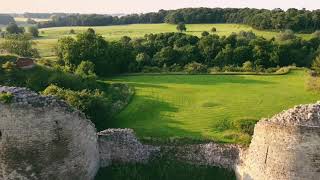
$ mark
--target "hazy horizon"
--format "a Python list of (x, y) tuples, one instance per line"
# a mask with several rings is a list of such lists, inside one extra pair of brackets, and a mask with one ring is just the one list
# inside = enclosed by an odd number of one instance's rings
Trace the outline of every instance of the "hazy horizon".
[(285, 10), (289, 8), (295, 8), (300, 9), (305, 8), (311, 10), (320, 9), (320, 2), (314, 2), (314, 0), (280, 0), (282, 1), (276, 0), (261, 1), (253, 0), (180, 0), (176, 2), (168, 0), (164, 0), (153, 2), (149, 0), (137, 0), (133, 1), (127, 0), (92, 0), (88, 1), (82, 0), (32, 0), (10, 0), (0, 4), (0, 13), (22, 13), (26, 12), (35, 13), (50, 13), (54, 12), (73, 13), (87, 13), (110, 14), (114, 14), (121, 13), (125, 14), (136, 13), (155, 12), (161, 9), (167, 9), (165, 10), (192, 7), (208, 7), (212, 8), (216, 7), (227, 8), (243, 8), (247, 7), (252, 8), (262, 8), (269, 9), (280, 8)]

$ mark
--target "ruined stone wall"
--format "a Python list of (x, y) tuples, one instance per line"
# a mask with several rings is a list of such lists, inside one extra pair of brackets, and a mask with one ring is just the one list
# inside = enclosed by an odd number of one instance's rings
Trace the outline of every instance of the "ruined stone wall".
[(99, 146), (101, 162), (101, 167), (105, 167), (110, 165), (113, 163), (144, 163), (148, 162), (151, 157), (159, 152), (159, 147), (144, 145), (140, 142), (139, 142), (134, 133), (132, 129), (109, 129), (98, 133), (99, 137), (98, 142), (99, 142)]
[(169, 155), (173, 159), (192, 164), (197, 165), (205, 165), (209, 166), (220, 167), (230, 169), (234, 169), (236, 164), (239, 162), (240, 153), (242, 152), (242, 148), (237, 145), (227, 145), (219, 144), (211, 142), (212, 143), (200, 144), (185, 145), (175, 146), (165, 146), (161, 148), (161, 153), (164, 157), (164, 155)]
[(299, 106), (279, 114), (270, 119), (261, 120), (255, 127), (254, 135), (249, 148), (242, 158), (242, 163), (237, 166), (238, 179), (249, 180), (318, 180), (320, 176), (320, 135), (319, 120), (320, 104)]
[(113, 163), (146, 163), (154, 158), (163, 157), (173, 160), (177, 160), (188, 163), (200, 165), (216, 166), (226, 168), (233, 169), (239, 159), (240, 147), (235, 145), (224, 145), (213, 143), (202, 144), (186, 145), (165, 145), (161, 146), (143, 145), (136, 137), (132, 129), (109, 129), (99, 133), (99, 142), (101, 162), (101, 166), (104, 167), (111, 165)]
[(68, 179), (87, 180), (93, 179), (99, 167), (99, 157), (96, 130), (93, 124), (85, 118), (83, 114), (69, 107), (67, 104), (52, 97), (44, 97), (23, 88), (18, 88), (0, 87), (0, 92), (9, 92), (13, 94), (13, 101), (8, 104), (0, 103), (0, 179), (9, 179), (40, 180), (47, 179), (64, 180)]

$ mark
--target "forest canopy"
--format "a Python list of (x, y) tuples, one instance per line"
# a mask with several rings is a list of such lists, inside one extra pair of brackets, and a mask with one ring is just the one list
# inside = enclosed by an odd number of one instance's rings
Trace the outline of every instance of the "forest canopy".
[(262, 9), (255, 9), (245, 8), (241, 9), (233, 8), (184, 8), (186, 9), (170, 10), (160, 10), (160, 12), (140, 14), (133, 14), (119, 17), (115, 16), (91, 14), (92, 15), (82, 15), (78, 14), (58, 16), (53, 16), (52, 21), (44, 22), (39, 22), (39, 27), (42, 28), (47, 27), (70, 26), (100, 26), (126, 24), (153, 23), (169, 23), (173, 24), (184, 23), (188, 24), (203, 23), (233, 23), (246, 24), (258, 29), (281, 30), (290, 29), (296, 32), (313, 32), (316, 30), (320, 29), (320, 10), (316, 10), (312, 11), (304, 9), (300, 10), (292, 8), (286, 11), (279, 9), (270, 10)]

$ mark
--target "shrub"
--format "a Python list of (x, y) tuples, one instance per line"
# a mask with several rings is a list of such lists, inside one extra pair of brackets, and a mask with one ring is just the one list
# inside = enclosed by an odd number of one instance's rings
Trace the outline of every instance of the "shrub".
[(28, 32), (34, 37), (39, 37), (39, 32), (38, 28), (34, 26), (30, 26), (28, 29)]
[(306, 84), (307, 82), (307, 89), (311, 91), (320, 92), (320, 78), (318, 77), (311, 76), (307, 79)]
[(187, 30), (186, 25), (183, 23), (179, 23), (176, 28), (179, 32), (186, 32)]
[(102, 127), (106, 120), (110, 119), (111, 115), (110, 110), (111, 112), (111, 102), (105, 97), (104, 93), (98, 90), (90, 90), (86, 89), (79, 91), (75, 91), (67, 89), (59, 88), (60, 87), (53, 85), (49, 85), (43, 92), (44, 95), (53, 95), (58, 97), (66, 101), (69, 105), (78, 109), (85, 113), (93, 122), (97, 127), (98, 128)]
[(7, 72), (11, 72), (15, 70), (16, 69), (16, 65), (12, 62), (8, 61), (5, 63), (1, 65), (3, 66), (1, 66), (3, 70)]
[(243, 70), (249, 72), (253, 71), (253, 63), (250, 61), (245, 61), (247, 62), (243, 63), (243, 67), (242, 65)]
[(312, 69), (319, 73), (320, 71), (320, 56), (317, 56), (314, 60), (312, 64)]
[(1, 92), (0, 95), (0, 102), (4, 103), (8, 104), (6, 103), (11, 103), (13, 98), (14, 97), (12, 93), (6, 92)]
[(175, 63), (174, 65), (173, 63), (173, 65), (169, 67), (169, 70), (172, 72), (181, 72), (183, 69), (180, 65)]
[(214, 27), (212, 27), (211, 32), (213, 32), (213, 33), (217, 31), (218, 30)]
[(251, 135), (253, 135), (254, 131), (255, 124), (259, 121), (258, 120), (250, 118), (246, 118), (244, 119), (240, 119), (236, 120), (233, 124), (236, 128), (237, 129), (241, 132)]
[(221, 68), (217, 66), (215, 66), (209, 69), (210, 74), (211, 73), (214, 73), (221, 72)]
[(284, 30), (286, 31), (280, 33), (277, 37), (280, 41), (284, 41), (289, 40), (297, 38), (296, 37), (293, 31), (289, 29), (288, 30)]
[(75, 30), (73, 29), (72, 28), (69, 32), (69, 34), (76, 34)]
[(76, 68), (75, 73), (77, 75), (83, 78), (95, 79), (96, 77), (94, 64), (90, 61), (82, 61), (78, 67)]
[(162, 70), (158, 67), (150, 66), (145, 66), (144, 68), (143, 66), (142, 72), (145, 73), (160, 73), (161, 71)]
[(35, 41), (34, 43), (29, 36), (17, 34), (13, 34), (13, 35), (6, 36), (4, 41), (0, 44), (0, 48), (11, 54), (16, 54), (20, 56), (29, 57), (39, 57), (39, 54), (37, 49), (32, 46), (35, 45)]
[(185, 72), (189, 73), (187, 74), (191, 74), (206, 73), (207, 71), (207, 66), (200, 63), (194, 62), (187, 64), (184, 68)]
[(204, 36), (208, 36), (209, 34), (209, 32), (205, 31), (203, 31), (201, 35)]

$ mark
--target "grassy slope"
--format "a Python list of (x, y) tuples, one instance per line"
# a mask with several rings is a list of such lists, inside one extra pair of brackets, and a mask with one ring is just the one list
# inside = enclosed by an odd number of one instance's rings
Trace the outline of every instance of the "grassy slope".
[[(106, 39), (111, 41), (120, 39), (123, 36), (128, 36), (134, 38), (142, 37), (146, 34), (155, 33), (176, 32), (176, 25), (166, 24), (135, 24), (131, 25), (107, 26), (91, 27), (98, 33), (104, 36)], [(188, 33), (193, 35), (200, 36), (203, 31), (210, 31), (211, 27), (216, 27), (218, 31), (214, 34), (221, 35), (228, 35), (234, 32), (245, 31), (249, 31), (251, 30), (257, 34), (265, 37), (269, 39), (277, 35), (277, 32), (264, 31), (254, 30), (249, 26), (236, 24), (187, 24)], [(47, 28), (39, 30), (45, 33), (40, 35), (43, 36), (35, 41), (38, 42), (37, 48), (39, 48), (42, 56), (48, 57), (53, 55), (52, 49), (57, 41), (58, 38), (65, 36), (69, 36), (69, 30), (74, 29), (78, 33), (83, 32), (90, 27), (58, 27), (56, 28)], [(310, 34), (302, 34), (298, 35), (306, 39), (310, 38)]]
[(126, 82), (136, 87), (136, 95), (133, 100), (125, 110), (121, 112), (113, 123), (111, 127), (124, 128), (133, 128), (140, 137), (157, 137), (161, 138), (174, 137), (184, 137), (216, 140), (220, 142), (237, 143), (247, 144), (251, 138), (246, 134), (240, 132), (232, 125), (234, 121), (248, 118), (257, 120), (263, 117), (269, 117), (281, 111), (292, 107), (298, 104), (315, 102), (319, 99), (320, 95), (306, 91), (305, 84), (306, 73), (301, 70), (295, 70), (287, 75), (278, 76), (222, 75), (205, 75), (195, 76), (181, 75), (177, 76), (173, 75), (153, 76), (122, 76), (113, 78), (110, 82)]

